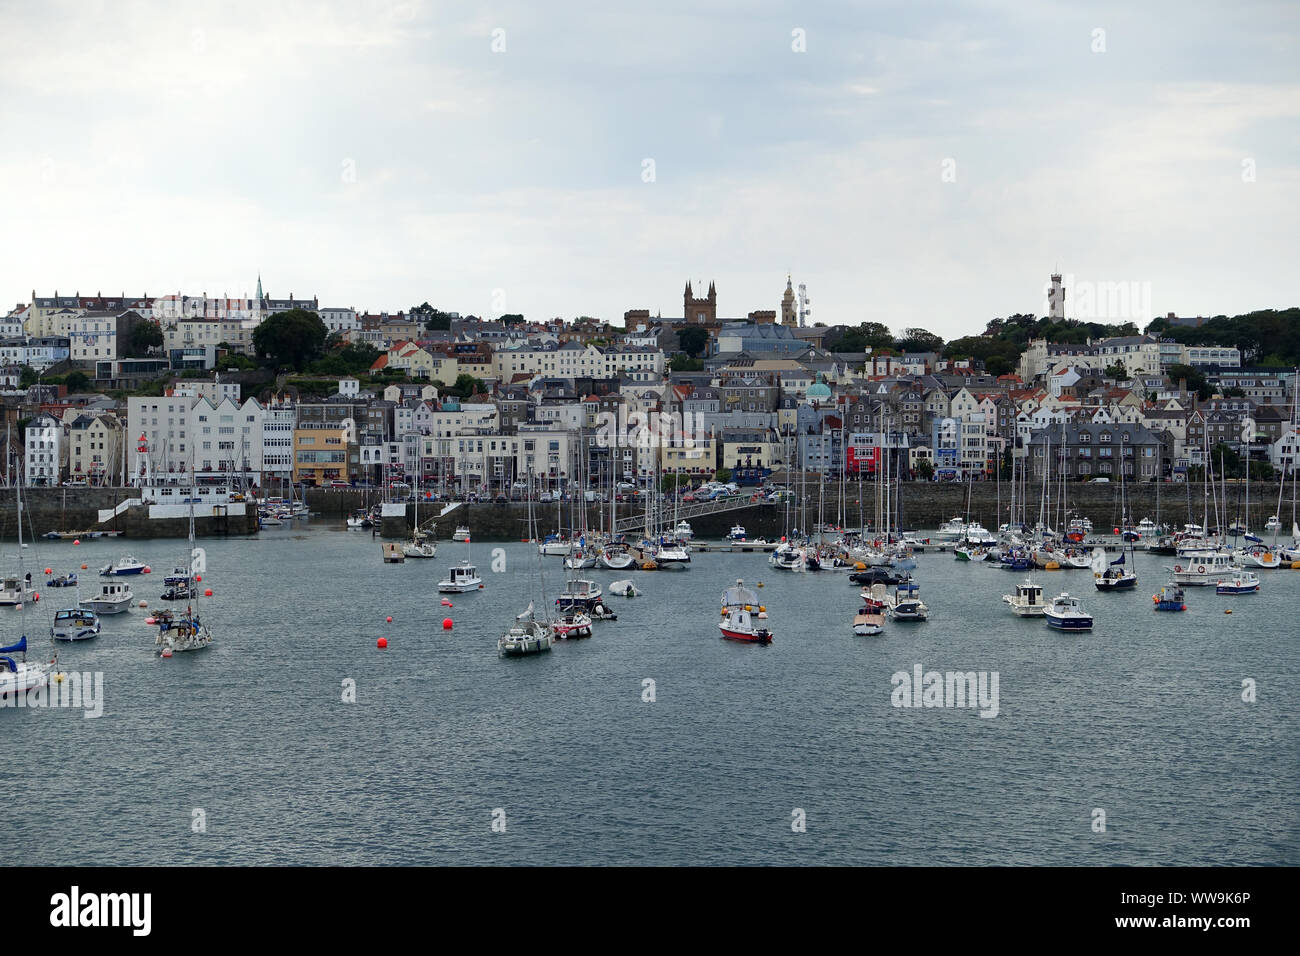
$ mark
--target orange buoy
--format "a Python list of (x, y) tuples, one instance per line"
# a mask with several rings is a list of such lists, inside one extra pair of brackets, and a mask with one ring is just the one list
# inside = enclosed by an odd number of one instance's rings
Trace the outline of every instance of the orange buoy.
[(387, 616), (386, 619), (386, 623), (390, 623), (390, 625), (393, 621), (393, 619), (391, 616)]
[(442, 623), (443, 630), (449, 630), (453, 628), (453, 622), (451, 618), (445, 618)]
[(74, 543), (73, 541), (74, 546), (78, 546), (80, 543), (79, 539), (74, 539)]
[(207, 597), (212, 597), (213, 593), (212, 589), (208, 588), (209, 589), (205, 589), (204, 596)]
[(81, 566), (82, 571), (83, 570), (87, 569), (88, 565), (83, 563)]
[(43, 570), (46, 575), (52, 574), (52, 569), (47, 567), (47, 568)]
[(145, 574), (151, 573), (151, 569), (148, 565), (143, 568), (143, 573), (147, 573)]
[(200, 575), (195, 575), (195, 579), (196, 583), (201, 583), (202, 581), (202, 576)]
[(380, 637), (377, 641), (377, 647), (381, 649), (386, 648), (388, 643), (386, 638)]

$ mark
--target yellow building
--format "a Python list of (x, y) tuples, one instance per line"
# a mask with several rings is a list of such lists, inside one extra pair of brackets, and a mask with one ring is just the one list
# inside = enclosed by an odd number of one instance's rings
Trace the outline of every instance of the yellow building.
[(351, 428), (326, 425), (321, 427), (295, 427), (294, 432), (294, 454), (293, 481), (297, 483), (305, 480), (322, 487), (333, 481), (347, 481), (351, 478), (349, 463), (350, 452), (355, 454), (355, 444), (349, 441)]
[(705, 477), (712, 478), (718, 469), (717, 452), (717, 444), (712, 437), (694, 438), (677, 434), (661, 443), (659, 451), (661, 473), (689, 475), (695, 478)]

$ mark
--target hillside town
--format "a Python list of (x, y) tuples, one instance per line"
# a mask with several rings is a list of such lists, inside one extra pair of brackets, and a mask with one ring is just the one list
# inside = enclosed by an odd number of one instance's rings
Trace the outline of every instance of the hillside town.
[[(618, 324), (590, 317), (539, 322), (508, 314), (491, 320), (422, 306), (390, 315), (265, 294), (260, 275), (255, 296), (37, 294), (5, 315), (0, 343), (7, 447), (4, 481), (33, 487), (129, 485), (145, 480), (269, 486), (422, 486), (449, 497), (517, 498), (521, 476), (537, 475), (548, 492), (564, 493), (577, 482), (600, 489), (721, 480), (752, 486), (789, 473), (871, 479), (888, 457), (892, 471), (913, 480), (990, 480), (1022, 458), (1022, 475), (1041, 476), (1046, 463), (1070, 480), (1182, 481), (1204, 463), (1207, 452), (1264, 479), (1290, 468), (1296, 455), (1295, 371), (1233, 346), (1189, 344), (1129, 325), (1079, 341), (1029, 337), (1015, 363), (987, 361), (920, 329), (865, 344), (859, 329), (811, 322), (806, 289), (788, 277), (766, 310), (725, 309), (715, 284), (685, 283), (680, 316), (630, 308)], [(1052, 274), (1042, 322), (1070, 326), (1067, 288)], [(322, 341), (312, 354), (291, 354), (304, 335), (278, 333), (280, 323), (307, 322)], [(1167, 315), (1162, 328), (1197, 328), (1203, 319)]]

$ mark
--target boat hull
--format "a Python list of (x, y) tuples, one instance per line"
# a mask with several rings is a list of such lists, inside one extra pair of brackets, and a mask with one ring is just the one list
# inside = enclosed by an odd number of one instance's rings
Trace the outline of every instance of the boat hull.
[(1048, 613), (1043, 615), (1049, 627), (1056, 630), (1067, 631), (1091, 631), (1093, 624), (1092, 617), (1066, 616), (1059, 616)]
[(729, 640), (748, 643), (763, 644), (769, 644), (773, 641), (771, 633), (765, 629), (761, 629), (753, 631), (743, 631), (720, 624), (719, 629), (723, 638)]

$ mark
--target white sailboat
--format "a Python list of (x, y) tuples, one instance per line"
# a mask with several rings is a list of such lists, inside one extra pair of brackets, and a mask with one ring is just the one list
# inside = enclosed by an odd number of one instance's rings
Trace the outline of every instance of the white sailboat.
[(403, 544), (402, 551), (405, 557), (417, 559), (431, 559), (436, 557), (437, 551), (436, 542), (431, 534), (422, 531), (419, 522), (419, 477), (416, 481), (416, 497), (414, 513), (414, 524), (411, 541)]
[(171, 657), (174, 653), (201, 650), (210, 646), (214, 638), (207, 625), (202, 622), (199, 607), (200, 590), (194, 565), (195, 545), (193, 504), (191, 502), (189, 518), (189, 553), (186, 566), (190, 572), (189, 591), (192, 597), (182, 613), (160, 612), (155, 615), (155, 622), (159, 629), (155, 639), (155, 645), (161, 657)]
[[(550, 651), (554, 645), (555, 633), (549, 622), (536, 620), (533, 603), (530, 599), (527, 609), (521, 614), (516, 619), (498, 639), (497, 646), (499, 656), (525, 656)], [(535, 536), (532, 505), (532, 476), (530, 471), (528, 486), (528, 538)], [(547, 603), (541, 562), (540, 549), (537, 556), (536, 581), (541, 590), (541, 597), (544, 609)]]
[[(27, 662), (28, 641), (24, 632), (17, 642), (0, 647), (0, 698), (17, 697), (35, 688), (48, 686), (50, 676), (57, 662), (57, 655), (48, 663), (40, 664)], [(22, 539), (23, 511), (20, 483), (15, 484), (18, 533), (18, 578), (25, 581), (22, 557)], [(25, 604), (23, 604), (23, 629), (25, 632)], [(21, 659), (14, 659), (13, 654), (21, 655)]]

